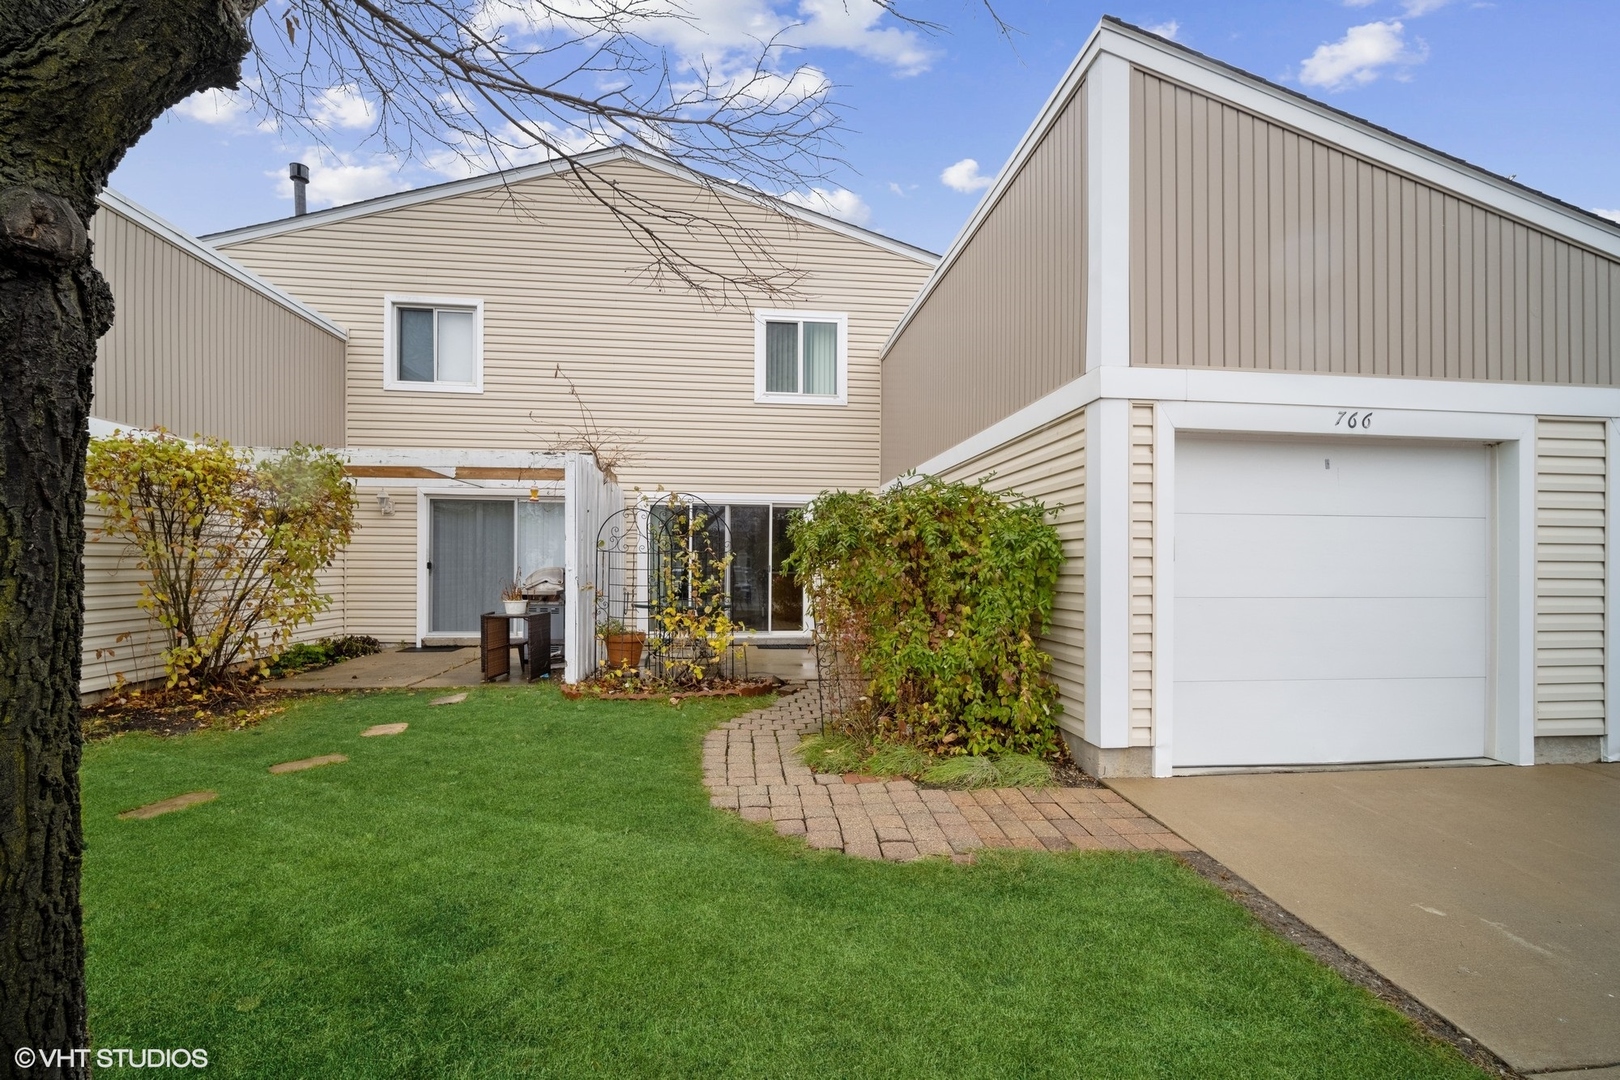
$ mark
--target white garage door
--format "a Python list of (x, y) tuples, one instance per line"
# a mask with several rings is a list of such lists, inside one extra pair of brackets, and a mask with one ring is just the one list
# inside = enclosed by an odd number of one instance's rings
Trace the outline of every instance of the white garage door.
[(1382, 441), (1318, 441), (1184, 436), (1178, 439), (1176, 468), (1173, 763), (1178, 766), (1252, 765), (1483, 757), (1487, 690), (1490, 475), (1488, 452), (1483, 446)]

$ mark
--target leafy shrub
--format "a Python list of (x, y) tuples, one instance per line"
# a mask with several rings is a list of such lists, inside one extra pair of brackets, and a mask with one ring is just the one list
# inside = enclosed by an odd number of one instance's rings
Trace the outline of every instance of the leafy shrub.
[(332, 601), (318, 590), (317, 577), (351, 538), (354, 500), (338, 457), (305, 445), (259, 460), (220, 441), (188, 442), (163, 433), (117, 435), (92, 441), (87, 463), (87, 481), (105, 517), (102, 533), (130, 541), (151, 581), (143, 583), (140, 606), (154, 615), (169, 637), (164, 659), (169, 685), (205, 686), (219, 681), (238, 664), (285, 648), (298, 626), (312, 622)]
[(1050, 659), (1036, 641), (1049, 623), (1062, 556), (1059, 539), (1041, 503), (971, 485), (924, 478), (883, 492), (823, 493), (789, 527), (794, 550), (786, 565), (810, 591), (822, 641), (848, 656), (866, 686), (865, 706), (880, 733), (908, 740), (933, 753), (982, 755), (1018, 752), (1050, 757), (1061, 753), (1057, 732), (1057, 688), (1048, 673)]
[(959, 755), (945, 758), (921, 772), (923, 782), (944, 787), (967, 789), (1002, 787), (1042, 787), (1052, 784), (1051, 768), (1044, 760), (1029, 755), (1012, 753), (994, 757), (971, 755)]
[(325, 638), (315, 642), (295, 642), (268, 664), (268, 671), (276, 677), (324, 668), (344, 660), (381, 652), (382, 645), (375, 637), (350, 635), (336, 638)]

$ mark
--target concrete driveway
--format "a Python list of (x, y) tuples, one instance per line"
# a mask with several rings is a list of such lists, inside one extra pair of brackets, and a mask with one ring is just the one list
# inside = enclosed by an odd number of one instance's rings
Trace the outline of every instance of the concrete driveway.
[(1222, 775), (1109, 781), (1115, 790), (1443, 1016), (1524, 1073), (1582, 1069), (1587, 1080), (1620, 1075), (1620, 764)]

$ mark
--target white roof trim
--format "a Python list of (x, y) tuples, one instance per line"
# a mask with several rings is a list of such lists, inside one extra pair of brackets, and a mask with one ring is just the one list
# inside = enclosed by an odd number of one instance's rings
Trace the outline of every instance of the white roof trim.
[(1612, 225), (1573, 206), (1270, 83), (1265, 80), (1122, 23), (1107, 18), (1098, 25), (934, 271), (900, 319), (879, 355), (884, 357), (971, 240), (1075, 92), (1097, 55), (1104, 51), (1151, 71), (1412, 177), (1616, 259), (1620, 259), (1620, 225)]
[(101, 205), (135, 221), (145, 228), (267, 298), (340, 338), (347, 340), (347, 330), (279, 288), (217, 252), (213, 248), (112, 189), (106, 188), (97, 199)]
[(931, 266), (937, 264), (938, 256), (928, 251), (816, 211), (801, 207), (731, 181), (707, 176), (688, 166), (628, 147), (615, 147), (579, 154), (571, 160), (557, 159), (406, 191), (293, 217), (211, 234), (206, 238), (209, 243), (225, 246), (306, 229), (550, 176), (577, 166), (590, 169), (617, 160), (631, 160), (688, 182), (714, 186), (735, 197)]

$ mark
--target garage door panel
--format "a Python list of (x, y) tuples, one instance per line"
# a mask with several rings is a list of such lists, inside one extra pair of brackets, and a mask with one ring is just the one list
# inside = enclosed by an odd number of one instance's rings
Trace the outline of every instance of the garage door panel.
[(1179, 599), (1174, 631), (1178, 680), (1215, 681), (1482, 677), (1486, 673), (1485, 600), (1481, 598), (1415, 599), (1297, 598)]
[(1196, 597), (1309, 596), (1482, 597), (1485, 585), (1479, 571), (1487, 556), (1483, 518), (1346, 517), (1212, 514), (1177, 514), (1176, 585), (1178, 595)]
[(1486, 705), (1486, 679), (1443, 679), (1255, 682), (1245, 683), (1177, 683), (1177, 712), (1198, 715), (1202, 722), (1176, 727), (1172, 757), (1181, 765), (1263, 765), (1475, 758), (1485, 756), (1484, 730), (1480, 720)]
[(1490, 456), (1484, 446), (1406, 441), (1194, 437), (1177, 439), (1174, 571), (1172, 761), (1179, 766), (1414, 760), (1481, 756), (1484, 748), (1489, 630)]
[[(1305, 515), (1483, 517), (1489, 509), (1488, 459), (1482, 447), (1431, 444), (1416, 448), (1409, 442), (1366, 440), (1267, 440), (1245, 441), (1192, 436), (1179, 441), (1177, 472), (1178, 512)], [(1412, 469), (1414, 453), (1421, 457), (1421, 469)]]

